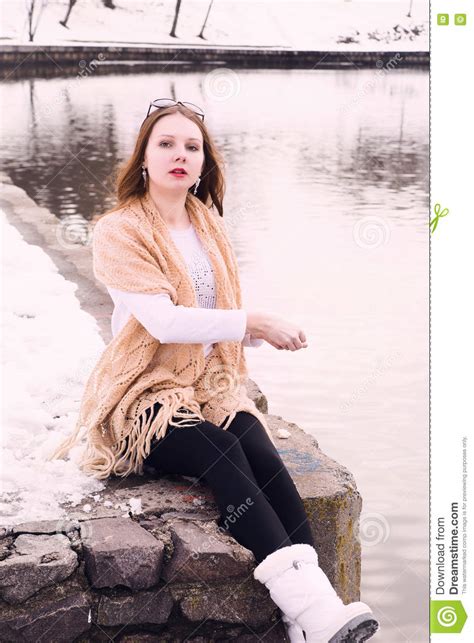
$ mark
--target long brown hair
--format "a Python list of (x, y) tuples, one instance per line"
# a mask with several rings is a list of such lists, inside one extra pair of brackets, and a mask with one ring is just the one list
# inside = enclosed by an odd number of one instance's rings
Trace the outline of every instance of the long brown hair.
[(168, 114), (179, 112), (196, 124), (201, 131), (203, 138), (204, 164), (200, 182), (195, 196), (201, 200), (207, 207), (214, 207), (223, 218), (223, 199), (225, 191), (225, 182), (223, 172), (224, 162), (201, 118), (191, 110), (181, 105), (176, 105), (155, 110), (145, 119), (140, 128), (132, 155), (123, 165), (118, 167), (116, 174), (113, 180), (117, 203), (113, 208), (102, 214), (106, 214), (126, 206), (138, 197), (142, 197), (146, 193), (142, 173), (142, 167), (145, 151), (153, 128), (158, 120)]

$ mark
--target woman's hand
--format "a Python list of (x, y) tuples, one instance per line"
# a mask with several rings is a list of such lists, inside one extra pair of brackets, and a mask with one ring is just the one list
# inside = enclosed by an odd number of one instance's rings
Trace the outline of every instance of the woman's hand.
[(297, 326), (277, 316), (272, 314), (253, 312), (247, 312), (247, 327), (246, 332), (250, 332), (252, 336), (263, 339), (279, 350), (285, 349), (295, 351), (308, 346), (304, 331)]

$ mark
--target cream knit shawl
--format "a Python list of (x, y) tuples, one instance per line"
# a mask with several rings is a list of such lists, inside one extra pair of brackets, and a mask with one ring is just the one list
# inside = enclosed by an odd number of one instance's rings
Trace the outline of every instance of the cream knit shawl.
[[(49, 456), (49, 460), (62, 457), (86, 435), (86, 444), (79, 465), (82, 471), (102, 480), (113, 474), (125, 477), (132, 472), (142, 475), (144, 458), (149, 454), (152, 438), (160, 439), (165, 435), (168, 423), (190, 430), (198, 421), (207, 420), (226, 430), (239, 410), (247, 411), (260, 420), (271, 440), (275, 444), (265, 417), (247, 395), (245, 383), (248, 375), (242, 342), (217, 342), (205, 360), (203, 344), (160, 344), (132, 315), (125, 325), (106, 347), (86, 382), (76, 427), (72, 435)], [(127, 206), (103, 216), (94, 226), (92, 247), (94, 276), (106, 286), (126, 291), (154, 294), (167, 293), (175, 305), (197, 307), (196, 293), (185, 263), (170, 234), (167, 225), (147, 194)], [(210, 257), (216, 285), (216, 308), (241, 309), (241, 293), (237, 262), (222, 219), (189, 192), (186, 199), (186, 208), (197, 233)], [(154, 419), (152, 414), (147, 422), (142, 413), (156, 402), (163, 405)]]

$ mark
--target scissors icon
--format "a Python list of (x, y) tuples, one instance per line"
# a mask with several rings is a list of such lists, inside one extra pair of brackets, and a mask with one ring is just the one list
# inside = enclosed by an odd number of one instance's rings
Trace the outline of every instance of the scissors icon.
[(449, 212), (449, 209), (445, 208), (441, 211), (441, 207), (439, 203), (437, 203), (434, 207), (434, 211), (436, 216), (430, 221), (430, 229), (432, 225), (433, 227), (431, 231), (432, 234), (435, 230), (438, 224), (438, 222), (441, 217), (445, 217)]

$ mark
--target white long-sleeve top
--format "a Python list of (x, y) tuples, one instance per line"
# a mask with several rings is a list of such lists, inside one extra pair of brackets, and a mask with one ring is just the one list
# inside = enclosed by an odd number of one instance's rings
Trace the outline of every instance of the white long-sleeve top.
[(107, 288), (114, 303), (114, 307), (111, 323), (113, 337), (119, 332), (132, 315), (143, 325), (150, 334), (162, 343), (203, 343), (205, 358), (211, 352), (214, 343), (220, 341), (242, 341), (244, 346), (259, 347), (265, 340), (252, 337), (250, 333), (245, 333), (248, 313), (241, 309), (216, 309), (215, 282), (211, 263), (192, 224), (185, 230), (169, 228), (173, 240), (184, 259), (195, 288), (198, 305), (196, 308), (174, 304), (167, 293), (152, 294), (128, 292), (112, 288)]

